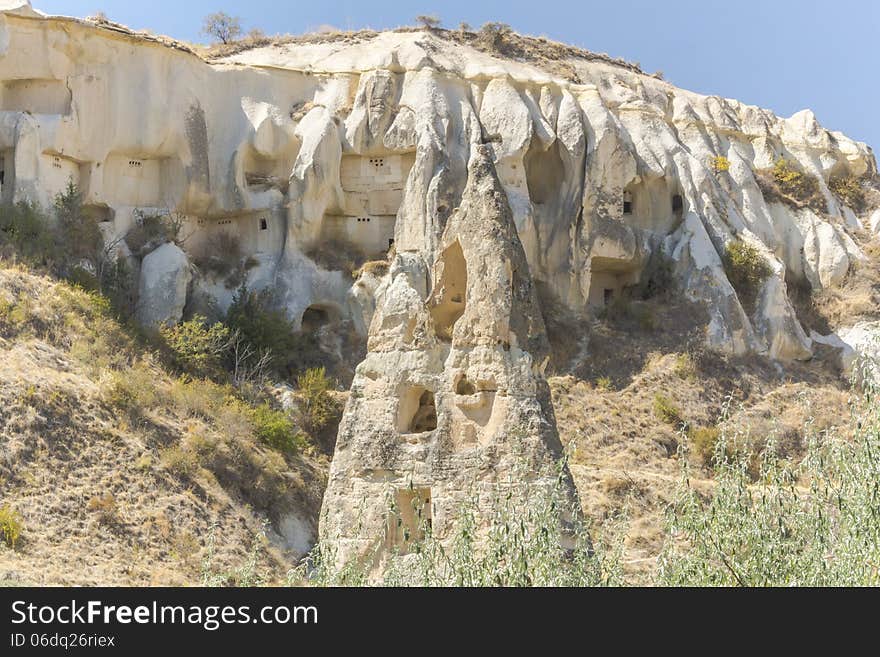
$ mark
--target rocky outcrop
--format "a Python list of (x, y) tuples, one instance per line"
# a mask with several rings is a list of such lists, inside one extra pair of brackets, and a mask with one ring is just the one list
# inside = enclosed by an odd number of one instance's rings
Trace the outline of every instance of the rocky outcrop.
[[(433, 224), (436, 239), (426, 239), (421, 248), (397, 254), (385, 284), (377, 292), (377, 307), (371, 323), (367, 356), (358, 368), (340, 427), (320, 524), (322, 543), (341, 564), (356, 558), (372, 558), (377, 565), (407, 552), (408, 544), (424, 529), (419, 524), (427, 519), (433, 535), (443, 541), (454, 532), (460, 508), (475, 497), (479, 500), (477, 527), (487, 526), (506, 482), (528, 480), (531, 494), (554, 487), (561, 448), (543, 370), (547, 362), (548, 346), (535, 288), (504, 190), (496, 176), (488, 147), (475, 146), (468, 161), (467, 184), (458, 207), (446, 221)], [(568, 478), (563, 496), (575, 500), (573, 485)], [(526, 510), (528, 498), (505, 501)]]
[(186, 254), (176, 245), (170, 242), (162, 245), (144, 257), (140, 270), (139, 293), (136, 313), (139, 321), (144, 327), (157, 328), (162, 325), (173, 325), (181, 320), (187, 298), (187, 289), (192, 278), (190, 266)]
[[(184, 249), (168, 244), (143, 258), (139, 318), (150, 326), (179, 320), (187, 299), (224, 311), (234, 291), (206, 270), (190, 281), (189, 255), (248, 259), (245, 282), (250, 289), (269, 288), (297, 328), (308, 313), (338, 315), (368, 337), (368, 355), (357, 371), (339, 437), (320, 533), (345, 557), (402, 547), (386, 525), (386, 490), (398, 508), (421, 504), (439, 535), (449, 531), (453, 508), (471, 486), (484, 497), (524, 452), (535, 485), (546, 485), (559, 451), (542, 371), (548, 351), (535, 290), (539, 286), (578, 315), (594, 313), (663, 270), (669, 291), (702, 305), (710, 318), (704, 341), (732, 354), (757, 353), (781, 360), (809, 359), (814, 349), (789, 300), (788, 282), (816, 290), (839, 285), (864, 257), (856, 239), (863, 226), (877, 232), (880, 220), (872, 207), (853, 212), (828, 187), (833, 176), (875, 178), (877, 166), (870, 147), (824, 129), (807, 109), (788, 118), (734, 100), (688, 92), (619, 62), (560, 49), (553, 70), (477, 49), (441, 31), (397, 31), (246, 49), (209, 62), (181, 46), (107, 25), (39, 14), (24, 0), (0, 2), (0, 199), (46, 204), (72, 180), (109, 240), (125, 237), (140, 215), (171, 212), (184, 219)], [(762, 173), (782, 157), (816, 182), (815, 204), (783, 202), (762, 188)], [(730, 244), (747, 243), (770, 271), (747, 304), (733, 287), (722, 262)], [(352, 279), (352, 270), (367, 261), (386, 261)]]
[[(80, 186), (89, 209), (104, 218), (108, 234), (125, 235), (139, 212), (170, 210), (187, 217), (187, 252), (211, 249), (218, 234), (230, 234), (259, 265), (247, 273), (249, 287), (275, 287), (278, 299), (295, 323), (312, 306), (333, 306), (365, 331), (364, 310), (373, 306), (345, 275), (329, 271), (304, 254), (345, 243), (368, 259), (382, 257), (392, 242), (401, 251), (436, 248), (440, 234), (432, 228), (459, 207), (472, 146), (487, 143), (533, 277), (576, 312), (598, 306), (649, 275), (660, 254), (671, 260), (680, 293), (705, 304), (713, 318), (706, 336), (709, 345), (736, 353), (759, 352), (781, 360), (810, 357), (811, 347), (788, 301), (786, 280), (806, 281), (813, 289), (837, 285), (863, 256), (850, 234), (878, 221), (854, 213), (832, 194), (825, 182), (832, 176), (873, 174), (877, 167), (869, 147), (823, 129), (809, 110), (787, 118), (732, 100), (689, 93), (628, 66), (570, 51), (565, 79), (527, 62), (515, 62), (443, 37), (443, 32), (391, 32), (323, 43), (252, 48), (211, 63), (165, 41), (79, 20), (44, 16), (17, 0), (0, 9), (0, 142), (4, 199), (48, 202), (71, 179)], [(721, 265), (725, 246), (735, 239), (759, 244), (773, 272), (753, 312), (744, 310)], [(827, 214), (765, 199), (755, 174), (782, 156), (817, 179)], [(221, 282), (199, 276), (192, 291), (224, 308), (231, 299)], [(716, 157), (727, 158), (728, 170), (715, 170)]]

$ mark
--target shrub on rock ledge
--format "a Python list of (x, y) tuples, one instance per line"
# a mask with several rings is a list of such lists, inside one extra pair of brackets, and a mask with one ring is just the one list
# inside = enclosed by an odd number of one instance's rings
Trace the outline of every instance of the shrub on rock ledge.
[(756, 171), (756, 180), (767, 202), (780, 202), (796, 209), (809, 208), (820, 213), (826, 213), (828, 209), (826, 200), (820, 189), (818, 179), (810, 173), (798, 170), (787, 159), (779, 158), (771, 169)]
[(750, 314), (754, 311), (759, 291), (764, 282), (771, 274), (771, 268), (761, 253), (753, 246), (741, 241), (734, 241), (728, 244), (723, 259), (724, 268), (728, 279), (735, 290), (744, 309)]

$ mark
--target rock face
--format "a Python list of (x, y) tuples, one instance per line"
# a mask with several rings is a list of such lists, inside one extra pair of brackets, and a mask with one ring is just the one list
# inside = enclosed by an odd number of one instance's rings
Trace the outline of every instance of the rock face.
[[(533, 495), (536, 488), (551, 489), (558, 478), (556, 463), (562, 452), (543, 369), (547, 361), (548, 345), (535, 289), (504, 190), (496, 176), (489, 148), (474, 145), (460, 204), (447, 220), (434, 223), (422, 249), (397, 254), (385, 285), (377, 292), (377, 306), (370, 329), (369, 352), (357, 371), (339, 432), (320, 523), (321, 540), (340, 562), (368, 556), (380, 562), (391, 554), (407, 552), (407, 537), (416, 537), (421, 529), (413, 508), (429, 519), (434, 536), (442, 540), (453, 532), (460, 508), (474, 496), (479, 500), (477, 526), (488, 525), (499, 486), (527, 471)], [(573, 486), (567, 477), (565, 495), (575, 500)], [(511, 502), (525, 510), (526, 498)]]
[[(759, 353), (781, 360), (809, 359), (814, 350), (790, 303), (787, 281), (814, 290), (837, 286), (864, 256), (853, 235), (880, 226), (875, 208), (848, 208), (828, 187), (832, 177), (877, 175), (872, 149), (822, 127), (807, 109), (787, 119), (734, 100), (687, 92), (628, 65), (569, 49), (544, 60), (517, 61), (475, 48), (468, 37), (440, 31), (384, 32), (246, 49), (208, 62), (181, 45), (111, 25), (42, 15), (23, 0), (0, 1), (0, 201), (49, 202), (72, 179), (108, 239), (124, 237), (140, 214), (169, 211), (184, 218), (185, 252), (168, 244), (143, 259), (140, 318), (149, 325), (178, 320), (190, 295), (226, 310), (232, 289), (208, 270), (189, 279), (188, 258), (248, 259), (242, 275), (249, 289), (271, 288), (289, 318), (343, 317), (368, 337), (369, 354), (358, 370), (342, 426), (321, 532), (345, 553), (360, 553), (375, 539), (385, 506), (372, 499), (380, 489), (399, 490), (411, 478), (410, 496), (430, 496), (434, 527), (447, 529), (452, 507), (470, 480), (485, 485), (510, 469), (514, 436), (521, 434), (537, 480), (544, 481), (558, 449), (542, 371), (546, 350), (536, 286), (576, 313), (595, 311), (666, 270), (665, 283), (709, 312), (706, 344), (734, 354)], [(816, 180), (818, 204), (787, 204), (764, 190), (760, 173), (782, 158)], [(771, 272), (745, 305), (725, 273), (723, 256), (734, 241), (749, 245)], [(352, 279), (322, 256), (355, 252), (360, 260), (384, 260), (393, 245), (397, 257)], [(356, 499), (369, 499), (364, 528), (354, 526)]]
[[(831, 193), (826, 183), (831, 176), (872, 174), (877, 168), (870, 148), (821, 127), (808, 110), (786, 119), (732, 100), (689, 93), (623, 64), (572, 53), (563, 78), (533, 64), (511, 61), (429, 31), (370, 34), (350, 40), (255, 48), (210, 63), (169, 42), (111, 26), (39, 14), (24, 0), (0, 6), (0, 154), (3, 200), (33, 200), (47, 205), (70, 179), (79, 185), (89, 210), (104, 220), (107, 234), (125, 235), (139, 212), (172, 211), (187, 217), (187, 253), (217, 255), (220, 235), (235, 238), (241, 255), (259, 263), (245, 274), (249, 288), (274, 287), (280, 304), (296, 323), (312, 308), (349, 318), (364, 332), (369, 322), (371, 285), (353, 291), (350, 278), (316, 263), (308, 254), (343, 244), (369, 258), (383, 257), (392, 242), (400, 252), (436, 248), (440, 235), (431, 229), (459, 206), (473, 144), (488, 143), (533, 277), (573, 310), (602, 306), (628, 286), (649, 279), (659, 254), (673, 263), (674, 283), (688, 297), (706, 304), (713, 319), (705, 338), (710, 345), (736, 353), (759, 352), (782, 360), (809, 357), (812, 343), (801, 329), (788, 300), (786, 278), (807, 282), (814, 289), (837, 285), (862, 254), (848, 233), (867, 223)], [(816, 178), (828, 213), (789, 206), (764, 197), (755, 173), (781, 156)], [(773, 270), (753, 311), (744, 310), (722, 267), (722, 254), (733, 239), (755, 243)], [(193, 294), (211, 298), (224, 311), (233, 294), (207, 271), (194, 281)], [(727, 158), (729, 170), (717, 172), (711, 164), (717, 156)]]
[(137, 318), (142, 325), (149, 328), (156, 328), (162, 325), (173, 325), (181, 320), (187, 297), (187, 289), (192, 277), (187, 256), (179, 247), (172, 243), (166, 243), (149, 253), (144, 259), (141, 266)]

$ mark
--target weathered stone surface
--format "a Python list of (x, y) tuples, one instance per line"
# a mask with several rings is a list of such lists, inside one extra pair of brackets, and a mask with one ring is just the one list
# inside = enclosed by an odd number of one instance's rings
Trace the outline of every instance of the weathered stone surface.
[[(475, 146), (470, 159), (467, 184), (459, 208), (448, 218), (436, 246), (401, 254), (394, 261), (387, 286), (379, 290), (366, 359), (358, 368), (340, 428), (320, 522), (321, 538), (340, 562), (368, 555), (380, 562), (405, 545), (388, 527), (391, 504), (405, 507), (413, 490), (421, 496), (435, 536), (442, 540), (454, 532), (458, 509), (475, 494), (480, 500), (478, 526), (491, 517), (493, 492), (524, 465), (533, 487), (552, 487), (561, 450), (543, 371), (549, 349), (534, 287), (506, 196), (496, 176), (488, 148)], [(574, 488), (568, 479), (567, 495), (574, 500)]]
[[(253, 48), (212, 63), (161, 42), (67, 18), (41, 16), (26, 2), (15, 0), (0, 6), (0, 149), (6, 178), (2, 198), (47, 204), (70, 179), (82, 187), (86, 203), (106, 212), (114, 234), (125, 234), (138, 211), (168, 209), (187, 217), (188, 253), (210, 248), (216, 235), (227, 232), (240, 242), (243, 257), (255, 256), (258, 266), (247, 274), (249, 286), (277, 288), (279, 302), (296, 323), (312, 304), (332, 305), (349, 316), (371, 306), (366, 298), (350, 304), (351, 280), (312, 262), (305, 254), (343, 240), (375, 259), (393, 242), (399, 252), (437, 248), (444, 222), (459, 205), (473, 144), (486, 143), (508, 200), (532, 276), (577, 312), (644, 278), (659, 252), (672, 258), (678, 287), (687, 295), (706, 304), (713, 321), (706, 338), (710, 345), (737, 353), (752, 351), (783, 359), (808, 356), (809, 343), (785, 298), (785, 276), (807, 280), (813, 288), (839, 285), (862, 252), (846, 232), (879, 222), (856, 214), (832, 196), (825, 181), (832, 175), (875, 173), (874, 155), (867, 146), (822, 128), (811, 111), (802, 111), (787, 119), (737, 101), (690, 93), (626, 67), (574, 57), (566, 63), (582, 82), (577, 84), (532, 65), (498, 57), (426, 32), (382, 33), (373, 37), (298, 46)], [(723, 248), (734, 238), (763, 243), (774, 277), (756, 317), (746, 316), (720, 265)], [(765, 201), (753, 173), (783, 155), (819, 181), (830, 215)], [(194, 291), (225, 309), (231, 299), (222, 282), (199, 276)], [(716, 173), (710, 164), (717, 155), (729, 159), (730, 171)]]
[(192, 277), (189, 263), (185, 253), (176, 245), (169, 241), (150, 253), (143, 259), (141, 267), (137, 311), (138, 321), (146, 327), (156, 328), (162, 325), (173, 325), (181, 320), (187, 297), (187, 289)]

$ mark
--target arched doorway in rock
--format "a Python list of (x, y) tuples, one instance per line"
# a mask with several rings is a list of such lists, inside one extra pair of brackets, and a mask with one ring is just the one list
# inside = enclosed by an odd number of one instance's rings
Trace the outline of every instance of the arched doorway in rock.
[(328, 304), (317, 303), (309, 306), (303, 313), (301, 320), (301, 331), (309, 333), (313, 333), (331, 323), (338, 321), (340, 317), (340, 312), (335, 306)]

